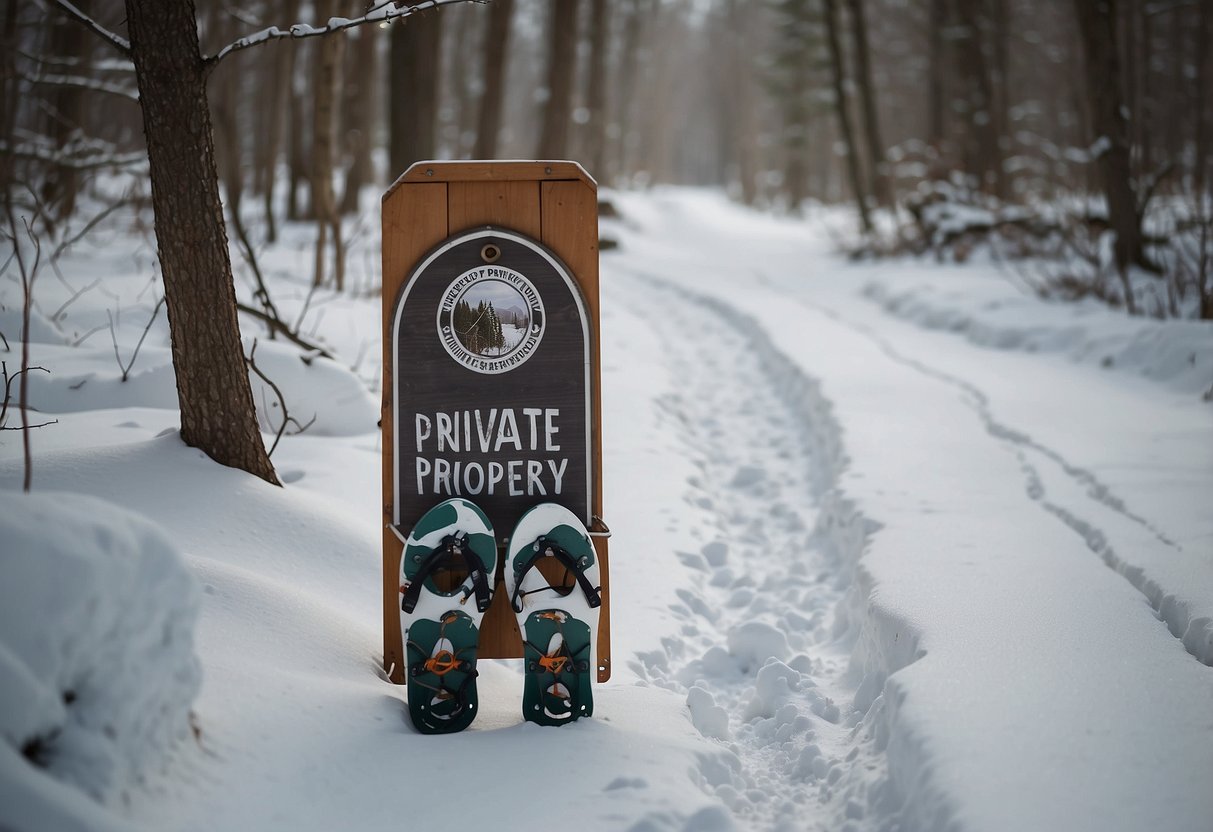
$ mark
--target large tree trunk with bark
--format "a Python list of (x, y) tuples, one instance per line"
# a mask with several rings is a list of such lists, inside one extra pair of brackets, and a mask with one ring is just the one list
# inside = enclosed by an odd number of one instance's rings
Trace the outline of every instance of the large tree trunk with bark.
[(871, 234), (872, 227), (866, 203), (866, 194), (859, 167), (858, 148), (847, 107), (846, 99), (844, 67), (837, 18), (837, 0), (824, 0), (824, 14), (834, 96), (834, 108), (841, 136), (847, 151), (847, 168), (852, 189), (855, 196), (862, 228), (865, 234)]
[(388, 178), (393, 179), (403, 173), (412, 163), (434, 157), (439, 83), (441, 75), (442, 14), (437, 10), (417, 13), (391, 24), (390, 59), (389, 153), (391, 170)]
[(192, 1), (126, 0), (127, 19), (146, 136), (156, 233), (169, 319), (183, 440), (222, 464), (245, 470), (273, 484), (279, 484), (259, 431), (239, 333), (234, 286), (218, 186), (204, 74)]
[(543, 108), (541, 137), (538, 145), (537, 159), (565, 159), (568, 155), (568, 141), (574, 83), (577, 40), (577, 23), (579, 0), (551, 0), (548, 29), (548, 59), (546, 77), (548, 96)]
[(1133, 187), (1129, 143), (1129, 127), (1124, 106), (1115, 26), (1116, 12), (1114, 0), (1073, 0), (1084, 50), (1088, 97), (1095, 142), (1102, 143), (1098, 157), (1111, 228), (1116, 236), (1114, 251), (1117, 264), (1122, 271), (1131, 263), (1151, 269), (1157, 268), (1145, 258), (1140, 216)]
[(488, 26), (485, 32), (482, 50), (484, 65), (483, 71), (482, 94), (479, 107), (476, 142), (473, 154), (477, 159), (494, 159), (497, 154), (497, 139), (500, 128), (505, 85), (506, 68), (514, 0), (495, 0), (490, 9)]

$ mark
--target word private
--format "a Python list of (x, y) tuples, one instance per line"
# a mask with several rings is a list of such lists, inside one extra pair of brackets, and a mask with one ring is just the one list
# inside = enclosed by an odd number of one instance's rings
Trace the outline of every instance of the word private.
[(414, 422), (416, 493), (420, 495), (449, 496), (507, 494), (511, 497), (561, 495), (568, 457), (559, 457), (559, 408), (496, 408), (415, 414)]

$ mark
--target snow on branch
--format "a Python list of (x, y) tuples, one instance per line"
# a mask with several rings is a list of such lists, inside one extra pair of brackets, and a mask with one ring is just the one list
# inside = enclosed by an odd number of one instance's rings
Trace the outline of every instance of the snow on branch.
[(72, 142), (59, 146), (52, 145), (42, 137), (38, 139), (17, 144), (0, 141), (0, 152), (14, 157), (48, 163), (61, 167), (83, 171), (111, 167), (123, 167), (147, 162), (147, 155), (145, 151), (123, 152), (107, 152), (96, 149), (90, 144), (85, 142)]
[(30, 83), (60, 86), (69, 86), (107, 93), (135, 101), (139, 100), (138, 90), (126, 84), (115, 83), (87, 77), (56, 74), (45, 74), (37, 76), (22, 74), (21, 79)]
[[(413, 14), (457, 3), (471, 2), (482, 3), (487, 0), (427, 0), (412, 6), (398, 6), (395, 0), (383, 0), (362, 16), (354, 18), (333, 17), (324, 26), (316, 27), (300, 22), (284, 29), (274, 26), (241, 38), (229, 44), (203, 60), (208, 70), (226, 57), (236, 52), (274, 40), (287, 38), (296, 39), (323, 36), (368, 24), (377, 23), (382, 24), (407, 17)], [(56, 0), (62, 4), (67, 0)]]
[(52, 0), (56, 5), (129, 58), (130, 46), (129, 41), (103, 27), (67, 0)]

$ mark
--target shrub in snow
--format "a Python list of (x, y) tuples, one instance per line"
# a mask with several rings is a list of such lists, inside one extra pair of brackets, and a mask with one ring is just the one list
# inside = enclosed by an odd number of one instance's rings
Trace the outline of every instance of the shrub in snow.
[(189, 713), (200, 684), (200, 667), (193, 650), (193, 630), (198, 608), (197, 585), (165, 533), (147, 519), (95, 498), (80, 495), (0, 493), (0, 497), (0, 689), (0, 739), (29, 763), (3, 790), (15, 802), (4, 809), (28, 820), (47, 788), (34, 766), (102, 801), (113, 800), (164, 758), (170, 747), (190, 733)]

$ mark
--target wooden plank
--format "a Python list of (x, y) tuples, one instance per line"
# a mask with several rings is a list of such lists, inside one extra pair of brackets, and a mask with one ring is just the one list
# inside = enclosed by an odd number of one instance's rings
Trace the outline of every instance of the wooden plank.
[(387, 191), (388, 196), (399, 186), (407, 183), (458, 182), (580, 180), (596, 190), (596, 183), (578, 163), (566, 161), (424, 161), (412, 165)]
[[(535, 178), (535, 166), (526, 166), (527, 178), (478, 181), (456, 179), (449, 182), (448, 225), (450, 234), (483, 225), (492, 225), (514, 230), (538, 240), (541, 227), (538, 183)], [(484, 658), (520, 658), (523, 654), (520, 630), (501, 583), (497, 584), (491, 606), (482, 623), (478, 656)], [(504, 574), (504, 548), (499, 548), (498, 575)], [(438, 165), (445, 177), (446, 172), (466, 165)], [(509, 534), (509, 530), (497, 530), (500, 539)], [(506, 170), (497, 166), (496, 174)]]
[[(540, 182), (541, 222), (541, 241), (562, 259), (576, 277), (583, 294), (591, 327), (591, 389), (592, 461), (594, 476), (592, 506), (595, 517), (603, 517), (600, 328), (599, 270), (597, 192), (591, 180), (565, 180)], [(599, 663), (598, 680), (604, 683), (611, 675), (608, 547), (606, 538), (594, 538), (595, 546), (599, 557), (602, 583), (603, 603), (600, 609), (597, 650)]]
[(392, 520), (394, 478), (392, 468), (392, 370), (391, 327), (396, 298), (409, 273), (425, 254), (448, 236), (447, 211), (448, 194), (446, 183), (424, 183), (402, 187), (384, 196), (382, 207), (382, 450), (383, 603), (384, 622), (384, 665), (394, 683), (403, 684), (405, 660), (401, 637), (398, 605), (399, 567), (402, 545), (388, 527)]
[(453, 182), (449, 183), (448, 219), (449, 231), (452, 235), (464, 230), (484, 225), (492, 225), (517, 231), (535, 239), (539, 238), (541, 226), (538, 182), (533, 181)]

